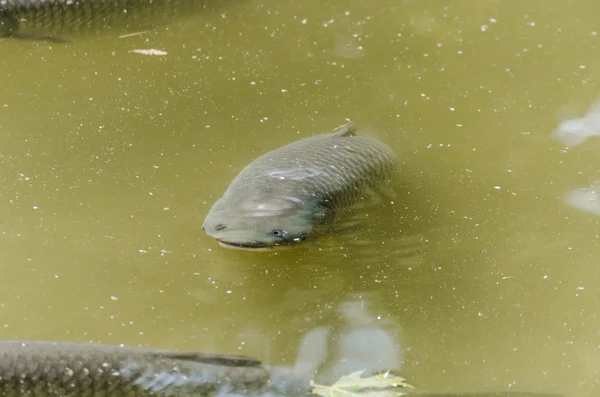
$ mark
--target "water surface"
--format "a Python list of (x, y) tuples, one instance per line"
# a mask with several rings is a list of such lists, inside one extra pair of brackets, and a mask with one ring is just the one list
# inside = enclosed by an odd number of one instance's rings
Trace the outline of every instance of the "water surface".
[[(154, 28), (145, 34), (119, 38), (129, 30), (77, 36), (68, 44), (2, 39), (0, 115), (0, 339), (43, 339), (96, 342), (249, 354), (267, 362), (311, 371), (318, 364), (321, 376), (330, 378), (357, 367), (396, 367), (413, 385), (438, 390), (506, 389), (562, 392), (571, 396), (596, 395), (600, 389), (600, 318), (596, 315), (600, 277), (597, 267), (598, 215), (568, 201), (569, 194), (600, 179), (596, 163), (600, 139), (593, 137), (570, 149), (551, 134), (563, 120), (580, 118), (599, 97), (597, 74), (600, 63), (597, 2), (405, 1), (336, 1), (246, 0), (228, 3)], [(333, 236), (301, 249), (262, 254), (225, 250), (203, 233), (200, 226), (209, 208), (243, 166), (262, 153), (311, 134), (329, 131), (350, 119), (393, 147), (402, 159), (405, 176), (402, 196), (382, 213), (373, 213), (357, 235)], [(129, 52), (135, 49), (158, 49), (168, 54), (153, 56)]]

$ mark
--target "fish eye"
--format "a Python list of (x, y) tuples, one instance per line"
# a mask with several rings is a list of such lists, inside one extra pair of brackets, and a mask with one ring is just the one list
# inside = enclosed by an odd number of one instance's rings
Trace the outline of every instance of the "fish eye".
[(275, 229), (271, 232), (274, 236), (279, 237), (283, 237), (284, 235), (284, 231), (281, 229)]

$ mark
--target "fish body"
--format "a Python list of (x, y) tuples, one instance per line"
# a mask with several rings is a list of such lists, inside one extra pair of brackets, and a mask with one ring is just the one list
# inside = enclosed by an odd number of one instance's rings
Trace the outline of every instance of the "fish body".
[(396, 155), (387, 145), (373, 138), (356, 134), (354, 125), (348, 124), (336, 132), (318, 135), (302, 139), (265, 154), (246, 166), (232, 182), (223, 195), (211, 208), (203, 224), (204, 231), (226, 247), (246, 249), (264, 249), (279, 245), (294, 243), (304, 240), (313, 230), (316, 225), (331, 222), (338, 210), (364, 200), (370, 191), (376, 191), (384, 184), (394, 179), (397, 169)]
[(193, 12), (207, 8), (207, 0), (0, 0), (0, 36), (11, 36), (23, 38), (48, 38), (63, 34), (79, 33), (84, 34), (97, 32), (117, 27), (123, 30), (132, 29), (144, 29), (150, 26), (167, 21), (175, 17), (187, 15)]
[(73, 397), (88, 397), (211, 396), (224, 391), (243, 394), (264, 389), (268, 383), (269, 373), (257, 360), (242, 356), (214, 355), (193, 352), (181, 353), (157, 350), (106, 345), (50, 342), (4, 341), (0, 344), (0, 396), (11, 397), (48, 397), (52, 396)]
[[(259, 360), (244, 356), (207, 354), (194, 352), (179, 352), (98, 344), (34, 341), (0, 341), (0, 396), (5, 397), (208, 397), (216, 396), (230, 397), (265, 397), (306, 397), (315, 396), (310, 389), (309, 382), (295, 376), (289, 371), (262, 366)], [(521, 392), (439, 393), (413, 390), (408, 395), (419, 397), (560, 397), (559, 395)]]

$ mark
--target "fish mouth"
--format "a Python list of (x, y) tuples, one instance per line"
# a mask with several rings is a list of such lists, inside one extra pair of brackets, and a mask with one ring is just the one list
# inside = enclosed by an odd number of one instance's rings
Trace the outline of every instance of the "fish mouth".
[(221, 239), (217, 239), (218, 243), (222, 246), (228, 248), (242, 250), (263, 251), (272, 249), (274, 246), (263, 243), (256, 241), (257, 242), (252, 241), (240, 243), (241, 242), (236, 242), (226, 241)]
[(290, 241), (284, 240), (274, 241), (270, 243), (266, 243), (259, 240), (244, 239), (239, 241), (227, 240), (223, 238), (216, 238), (217, 242), (223, 247), (227, 248), (240, 250), (263, 251), (267, 251), (276, 249), (280, 249), (297, 244), (302, 241), (306, 238), (304, 234), (302, 234)]

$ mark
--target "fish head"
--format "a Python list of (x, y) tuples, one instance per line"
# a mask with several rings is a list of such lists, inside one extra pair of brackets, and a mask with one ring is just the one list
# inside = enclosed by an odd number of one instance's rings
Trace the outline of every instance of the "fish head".
[(331, 216), (331, 212), (323, 206), (317, 204), (317, 200), (311, 196), (302, 198), (279, 195), (275, 196), (259, 192), (253, 195), (234, 196), (224, 196), (217, 201), (210, 210), (203, 224), (203, 230), (210, 236), (216, 239), (222, 246), (241, 249), (267, 249), (282, 245), (298, 243), (304, 240), (313, 230), (314, 223), (328, 220)]

